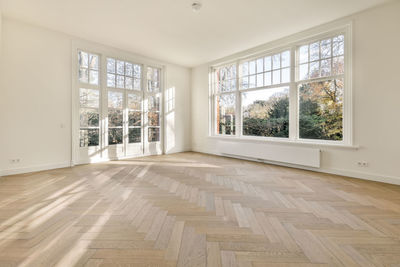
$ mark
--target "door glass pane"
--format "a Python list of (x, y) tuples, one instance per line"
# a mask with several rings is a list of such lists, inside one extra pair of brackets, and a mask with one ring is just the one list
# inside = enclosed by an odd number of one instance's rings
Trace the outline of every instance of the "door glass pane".
[(80, 127), (98, 127), (99, 125), (99, 114), (97, 109), (81, 108), (80, 111)]
[(123, 142), (123, 129), (121, 128), (109, 128), (108, 133), (108, 141), (109, 145), (118, 144), (122, 144)]
[(160, 126), (160, 114), (157, 112), (150, 112), (148, 113), (148, 117), (149, 125), (152, 126)]
[(122, 110), (123, 104), (123, 94), (119, 92), (108, 91), (108, 107), (111, 108), (121, 108)]
[(88, 89), (80, 88), (80, 103), (81, 107), (85, 107), (98, 108), (99, 106), (99, 90), (92, 89)]
[(108, 114), (108, 126), (111, 127), (122, 127), (123, 123), (123, 114), (122, 110), (118, 109), (109, 109)]
[(129, 111), (128, 115), (129, 119), (128, 117), (129, 122), (129, 126), (141, 126), (141, 117), (142, 113), (137, 111)]
[(160, 111), (160, 97), (158, 96), (149, 96), (149, 98), (148, 107), (149, 111)]
[(141, 141), (141, 128), (130, 128), (129, 131), (129, 135), (128, 133), (129, 139), (129, 143), (140, 143)]
[(80, 147), (97, 146), (99, 145), (99, 129), (80, 129)]
[(159, 128), (155, 128), (152, 127), (148, 128), (148, 142), (156, 142), (160, 141), (160, 130)]
[(140, 95), (134, 94), (128, 94), (128, 108), (134, 110), (140, 110), (142, 109), (141, 106), (142, 97)]

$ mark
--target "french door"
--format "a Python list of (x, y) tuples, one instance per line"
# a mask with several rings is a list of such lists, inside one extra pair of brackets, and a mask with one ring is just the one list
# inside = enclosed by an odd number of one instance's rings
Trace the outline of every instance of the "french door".
[[(75, 112), (74, 116), (79, 113), (79, 127), (73, 127), (79, 130), (74, 143), (74, 164), (147, 155), (162, 154), (162, 105), (161, 68), (105, 56), (98, 54), (93, 54), (78, 50), (78, 66), (76, 86), (79, 96), (79, 112)], [(92, 78), (97, 75), (97, 80)], [(90, 60), (96, 60), (95, 64)]]

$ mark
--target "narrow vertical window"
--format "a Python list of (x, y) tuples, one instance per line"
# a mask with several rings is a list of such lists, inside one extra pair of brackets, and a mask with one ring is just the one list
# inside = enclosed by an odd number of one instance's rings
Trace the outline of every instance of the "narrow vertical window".
[(79, 143), (80, 147), (84, 147), (99, 146), (100, 120), (100, 98), (99, 77), (99, 56), (97, 55), (82, 51), (78, 51), (78, 76), (79, 88), (79, 116), (80, 120), (79, 127), (80, 128), (79, 135)]
[(216, 134), (225, 135), (236, 135), (236, 92), (237, 88), (236, 81), (236, 66), (237, 65), (233, 64), (225, 66), (221, 67), (214, 70), (214, 92), (215, 114), (215, 121), (216, 125), (215, 130)]

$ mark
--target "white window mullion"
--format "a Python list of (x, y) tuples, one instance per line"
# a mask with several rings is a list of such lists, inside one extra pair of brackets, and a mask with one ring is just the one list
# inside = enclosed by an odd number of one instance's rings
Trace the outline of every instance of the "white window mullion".
[(241, 137), (242, 135), (242, 119), (241, 100), (241, 94), (239, 88), (239, 61), (237, 61), (236, 64), (236, 78), (235, 76), (236, 82), (236, 116), (235, 114), (236, 120), (235, 118), (236, 124), (236, 129), (235, 133), (236, 137)]
[(298, 139), (298, 93), (296, 81), (297, 65), (298, 58), (297, 57), (296, 48), (292, 47), (290, 51), (291, 58), (290, 69), (290, 79), (291, 81), (289, 89), (290, 90), (289, 95), (289, 140), (290, 140), (294, 141)]

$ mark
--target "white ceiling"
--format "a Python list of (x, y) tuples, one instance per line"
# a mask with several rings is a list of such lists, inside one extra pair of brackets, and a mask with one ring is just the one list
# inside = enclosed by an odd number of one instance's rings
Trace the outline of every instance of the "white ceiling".
[(16, 18), (31, 23), (67, 33), (82, 38), (165, 61), (191, 67), (217, 59), (288, 35), (356, 12), (382, 3), (388, 0), (201, 0), (203, 6), (199, 13), (194, 13), (191, 9), (192, 1), (188, 0), (0, 0), (3, 16)]

